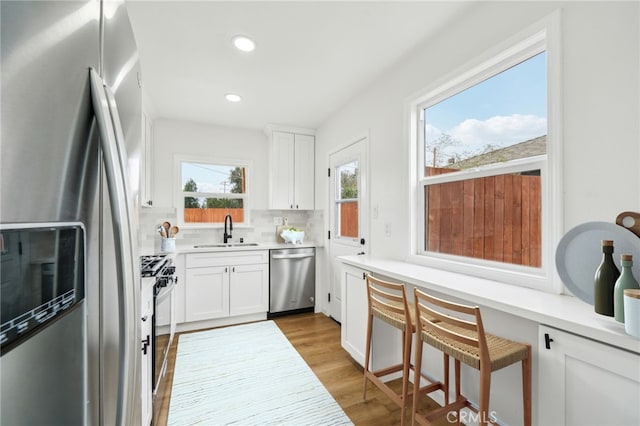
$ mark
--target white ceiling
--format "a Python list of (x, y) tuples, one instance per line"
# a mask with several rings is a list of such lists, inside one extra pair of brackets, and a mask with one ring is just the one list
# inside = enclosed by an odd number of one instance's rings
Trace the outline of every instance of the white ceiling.
[[(127, 5), (139, 49), (144, 87), (157, 117), (169, 118), (261, 130), (268, 123), (315, 128), (404, 55), (449, 23), (472, 2), (450, 1), (377, 2), (305, 1), (290, 2), (148, 1), (128, 0)], [(253, 53), (240, 52), (231, 45), (231, 38), (238, 34), (248, 35), (256, 41), (257, 47)], [(243, 101), (235, 104), (224, 100), (224, 94), (234, 91), (243, 97)]]

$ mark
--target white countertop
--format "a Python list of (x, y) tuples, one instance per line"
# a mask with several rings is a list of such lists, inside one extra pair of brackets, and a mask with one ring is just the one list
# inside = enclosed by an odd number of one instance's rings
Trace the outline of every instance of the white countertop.
[[(197, 248), (194, 246), (209, 245), (221, 245), (221, 242), (186, 242), (178, 239), (176, 242), (176, 249), (175, 254), (214, 252), (242, 251), (257, 250), (285, 249), (298, 248), (311, 248), (322, 247), (322, 244), (311, 241), (300, 244), (269, 242), (246, 242), (249, 243), (255, 243), (258, 245), (242, 245), (242, 243), (232, 242), (230, 246), (218, 247), (201, 247)], [(168, 254), (159, 251), (159, 242), (155, 241), (139, 245), (139, 255), (164, 254)]]
[(489, 280), (441, 270), (397, 260), (374, 258), (366, 256), (345, 256), (338, 258), (344, 263), (392, 278), (420, 287), (456, 297), (494, 309), (606, 343), (640, 354), (640, 340), (625, 333), (624, 326), (611, 317), (603, 316), (595, 313), (592, 306), (572, 296), (552, 294), (532, 289), (510, 285)]

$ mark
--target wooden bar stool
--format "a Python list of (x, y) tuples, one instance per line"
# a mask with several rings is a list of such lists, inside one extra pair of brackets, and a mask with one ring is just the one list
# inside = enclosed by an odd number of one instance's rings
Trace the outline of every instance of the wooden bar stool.
[[(367, 274), (366, 279), (368, 303), (368, 314), (365, 355), (364, 374), (363, 399), (366, 400), (367, 386), (369, 380), (383, 391), (391, 400), (401, 407), (401, 425), (405, 424), (406, 410), (411, 393), (409, 389), (409, 371), (413, 370), (415, 376), (415, 371), (411, 363), (411, 351), (413, 336), (415, 332), (415, 310), (412, 305), (408, 303), (404, 284), (393, 283), (379, 279)], [(402, 363), (374, 371), (370, 370), (370, 358), (372, 342), (373, 322), (374, 316), (379, 319), (402, 331)], [(402, 370), (402, 391), (398, 394), (380, 379)], [(442, 384), (438, 383), (431, 387), (426, 393), (437, 390), (442, 388)]]
[[(417, 383), (414, 383), (412, 425), (416, 422), (427, 425), (433, 420), (455, 410), (459, 418), (460, 408), (467, 407), (479, 414), (479, 424), (495, 423), (489, 413), (491, 373), (514, 363), (522, 361), (522, 381), (524, 425), (531, 426), (531, 346), (496, 336), (485, 332), (479, 307), (452, 303), (429, 295), (414, 288), (414, 297), (417, 335), (419, 339), (416, 345), (415, 360), (415, 370), (420, 372), (422, 356), (423, 342), (428, 344), (443, 352), (447, 363), (449, 355), (455, 359), (455, 375), (456, 399), (450, 403), (446, 402), (443, 407), (422, 415), (417, 411), (417, 403), (420, 392)], [(480, 379), (479, 408), (474, 407), (460, 392), (460, 362), (480, 370)], [(445, 392), (449, 393), (447, 384)]]

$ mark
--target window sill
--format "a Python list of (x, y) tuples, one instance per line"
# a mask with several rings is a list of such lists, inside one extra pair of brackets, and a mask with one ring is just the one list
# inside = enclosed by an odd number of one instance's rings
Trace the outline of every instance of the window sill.
[(624, 325), (611, 318), (596, 314), (592, 306), (572, 296), (553, 294), (529, 288), (514, 286), (485, 279), (396, 260), (361, 256), (343, 256), (338, 259), (346, 264), (395, 279), (417, 287), (438, 292), (529, 320), (561, 329), (640, 354), (640, 341), (624, 333)]

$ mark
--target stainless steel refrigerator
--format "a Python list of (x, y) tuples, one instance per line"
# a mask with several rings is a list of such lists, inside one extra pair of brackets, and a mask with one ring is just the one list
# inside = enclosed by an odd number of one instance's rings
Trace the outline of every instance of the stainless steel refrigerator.
[(141, 155), (141, 93), (138, 55), (125, 4), (120, 1), (0, 1), (1, 86), (0, 209), (1, 295), (0, 424), (4, 425), (140, 425), (140, 389), (139, 272), (137, 249), (138, 167)]

